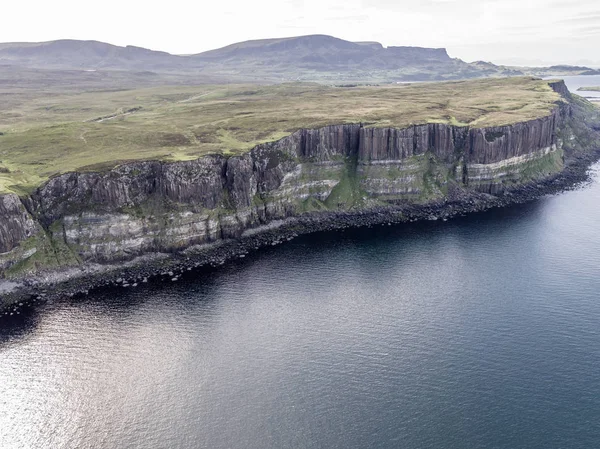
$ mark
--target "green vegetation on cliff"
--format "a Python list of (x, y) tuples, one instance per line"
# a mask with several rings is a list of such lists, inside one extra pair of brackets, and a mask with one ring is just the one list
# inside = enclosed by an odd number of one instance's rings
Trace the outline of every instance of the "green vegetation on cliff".
[(378, 87), (332, 87), (314, 84), (285, 84), (273, 86), (239, 85), (179, 86), (115, 91), (41, 94), (7, 91), (7, 101), (0, 105), (0, 192), (26, 193), (58, 173), (108, 169), (125, 161), (154, 159), (172, 161), (195, 159), (209, 153), (240, 154), (260, 143), (277, 140), (302, 128), (317, 128), (333, 124), (356, 123), (377, 127), (405, 127), (413, 124), (438, 123), (477, 127), (497, 126), (529, 120), (548, 115), (560, 98), (545, 81), (524, 77)]

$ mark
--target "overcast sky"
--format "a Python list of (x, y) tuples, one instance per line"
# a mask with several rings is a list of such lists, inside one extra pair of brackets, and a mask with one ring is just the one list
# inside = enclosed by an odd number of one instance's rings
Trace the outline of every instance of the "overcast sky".
[(350, 40), (374, 40), (386, 45), (406, 45), (447, 48), (451, 56), (470, 61), (482, 59), (500, 63), (582, 63), (600, 66), (600, 0), (299, 0), (103, 0), (94, 2), (87, 0), (3, 0), (0, 42), (23, 41), (41, 41), (65, 38), (98, 40), (120, 45), (134, 45), (181, 54), (200, 52), (243, 40), (311, 34), (327, 34)]

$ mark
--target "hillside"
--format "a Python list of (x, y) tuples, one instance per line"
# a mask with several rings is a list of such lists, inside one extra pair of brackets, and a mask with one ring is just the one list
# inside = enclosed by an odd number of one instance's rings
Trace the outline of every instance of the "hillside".
[(61, 40), (47, 42), (35, 43), (0, 43), (0, 64), (9, 64), (29, 67), (59, 69), (81, 69), (85, 70), (102, 69), (137, 70), (171, 70), (184, 69), (187, 63), (185, 58), (164, 52), (155, 51), (133, 46), (122, 47), (96, 41)]
[[(335, 84), (383, 84), (404, 81), (421, 81), (450, 80), (489, 77), (530, 75), (537, 76), (557, 76), (598, 73), (586, 67), (557, 66), (542, 68), (505, 67), (482, 61), (467, 63), (457, 58), (450, 57), (444, 48), (431, 48), (396, 46), (385, 46), (378, 42), (352, 42), (325, 35), (310, 35), (294, 37), (246, 41), (198, 54), (180, 56), (133, 46), (122, 47), (96, 41), (61, 40), (37, 43), (0, 43), (0, 75), (12, 68), (75, 71), (85, 74), (95, 71), (121, 71), (154, 76), (154, 80), (141, 79), (141, 86), (184, 82), (196, 84), (217, 78), (217, 82), (241, 82), (264, 83), (295, 81), (312, 81)], [(72, 72), (67, 77), (73, 78)]]
[(0, 66), (12, 66), (42, 69), (146, 71), (186, 75), (218, 76), (222, 81), (237, 82), (261, 82), (304, 81), (376, 83), (401, 81), (462, 79), (489, 76), (520, 75), (520, 71), (491, 65), (483, 67), (452, 58), (442, 49), (411, 47), (386, 47), (376, 42), (352, 42), (325, 35), (313, 35), (287, 38), (258, 40), (236, 43), (223, 48), (193, 55), (179, 56), (132, 46), (122, 47), (95, 41), (62, 40), (38, 43), (14, 43), (0, 44)]
[(379, 43), (355, 43), (329, 36), (321, 35), (314, 35), (290, 38), (249, 41), (235, 44), (219, 49), (192, 56), (194, 60), (203, 62), (230, 65), (242, 63), (287, 66), (295, 66), (319, 70), (329, 70), (333, 67), (344, 70), (349, 68), (398, 69), (409, 66), (430, 65), (443, 65), (450, 64), (454, 61), (449, 57), (445, 49), (440, 49), (413, 47), (391, 47), (385, 48)]
[(51, 281), (75, 280), (77, 287), (65, 286), (71, 294), (104, 284), (112, 274), (132, 285), (153, 274), (180, 272), (215, 259), (222, 247), (231, 258), (264, 244), (270, 245), (300, 233), (340, 227), (443, 218), (539, 197), (581, 181), (598, 148), (597, 112), (591, 104), (569, 93), (564, 83), (527, 78), (506, 78), (387, 87), (336, 88), (315, 84), (215, 86), (113, 92), (109, 95), (81, 94), (23, 105), (21, 120), (11, 114), (2, 119), (14, 124), (0, 139), (3, 187), (0, 196), (0, 277), (23, 280), (46, 274)]
[(0, 106), (0, 191), (26, 191), (55, 175), (69, 171), (108, 168), (128, 160), (158, 159), (171, 161), (193, 159), (209, 153), (240, 154), (260, 143), (279, 139), (303, 128), (312, 129), (334, 124), (359, 123), (372, 127), (405, 127), (412, 124), (441, 123), (479, 127), (507, 124), (548, 115), (560, 97), (549, 88), (548, 82), (529, 78), (508, 78), (471, 81), (382, 87), (338, 88), (314, 84), (284, 84), (275, 86), (219, 85), (156, 88), (41, 96), (18, 104)]
[(266, 75), (284, 79), (328, 81), (342, 80), (359, 82), (366, 79), (376, 82), (388, 82), (398, 80), (433, 80), (467, 78), (486, 76), (489, 72), (456, 59), (450, 58), (445, 49), (440, 49), (413, 47), (384, 47), (379, 42), (355, 43), (324, 35), (312, 35), (291, 38), (250, 41), (235, 44), (219, 49), (191, 56), (193, 60), (201, 63), (211, 71), (224, 74), (241, 74), (258, 79)]

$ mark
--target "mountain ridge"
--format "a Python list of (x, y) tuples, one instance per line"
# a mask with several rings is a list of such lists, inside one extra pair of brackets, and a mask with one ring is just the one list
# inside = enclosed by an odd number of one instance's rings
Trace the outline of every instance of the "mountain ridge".
[[(548, 68), (532, 71), (481, 62), (469, 63), (450, 56), (445, 48), (435, 48), (404, 46), (385, 46), (377, 41), (353, 42), (323, 34), (280, 38), (250, 40), (195, 54), (179, 55), (131, 45), (120, 46), (94, 40), (65, 39), (42, 42), (22, 42), (0, 43), (0, 65), (45, 69), (76, 70), (116, 70), (211, 75), (227, 80), (232, 79), (253, 82), (312, 81), (334, 83), (340, 81), (379, 83), (387, 83), (399, 81), (425, 81), (463, 79), (493, 76), (513, 76), (533, 73), (553, 75), (557, 71)], [(562, 68), (560, 73), (568, 72), (593, 74), (593, 70), (585, 67), (556, 66)]]

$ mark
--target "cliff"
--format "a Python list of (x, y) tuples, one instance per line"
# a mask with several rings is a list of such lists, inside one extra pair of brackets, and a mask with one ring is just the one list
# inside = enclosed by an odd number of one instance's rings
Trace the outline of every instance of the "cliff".
[[(326, 218), (334, 213), (348, 216), (435, 204), (451, 201), (466, 201), (482, 195), (503, 195), (557, 175), (575, 151), (573, 142), (588, 152), (598, 136), (586, 126), (584, 131), (578, 118), (580, 106), (567, 99), (557, 105), (550, 115), (537, 119), (499, 127), (473, 128), (440, 124), (422, 124), (401, 129), (364, 127), (360, 124), (329, 126), (318, 129), (302, 129), (278, 141), (259, 145), (244, 155), (231, 157), (212, 155), (193, 161), (171, 163), (154, 161), (128, 163), (107, 172), (63, 174), (52, 179), (21, 202), (14, 194), (0, 197), (0, 268), (4, 277), (20, 277), (46, 270), (84, 266), (91, 263), (114, 263), (153, 253), (177, 253), (193, 246), (235, 239), (272, 223), (300, 217)], [(557, 83), (554, 90), (563, 90), (563, 83)], [(582, 135), (590, 132), (584, 145)]]
[(30, 237), (37, 232), (37, 227), (35, 222), (25, 209), (17, 196), (13, 194), (0, 196), (0, 230), (0, 253), (5, 253), (18, 246), (21, 242)]

